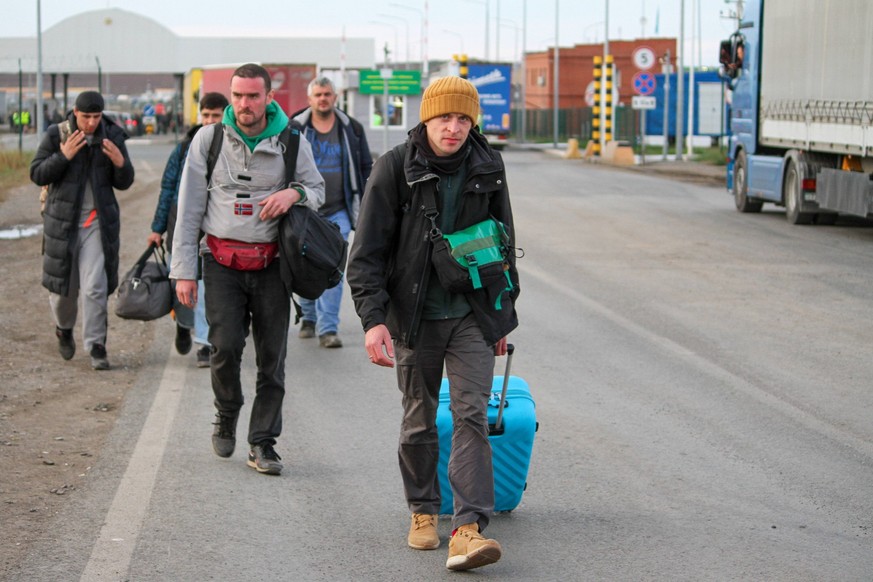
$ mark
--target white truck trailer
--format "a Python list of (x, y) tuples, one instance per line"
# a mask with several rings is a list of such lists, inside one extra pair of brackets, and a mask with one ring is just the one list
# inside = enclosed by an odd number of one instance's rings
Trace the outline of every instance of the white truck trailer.
[(873, 28), (873, 0), (749, 0), (741, 16), (739, 29), (721, 45), (722, 72), (731, 85), (730, 141), (727, 186), (740, 212), (759, 212), (765, 202), (785, 207), (787, 218), (792, 224), (833, 223), (840, 213), (866, 217), (873, 215)]

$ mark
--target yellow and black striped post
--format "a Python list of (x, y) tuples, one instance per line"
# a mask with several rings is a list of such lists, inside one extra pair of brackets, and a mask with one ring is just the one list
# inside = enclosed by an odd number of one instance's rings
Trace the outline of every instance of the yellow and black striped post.
[(613, 96), (614, 92), (613, 87), (613, 74), (614, 70), (613, 55), (605, 55), (604, 71), (605, 97), (603, 105), (605, 116), (605, 121), (603, 125), (604, 137), (604, 143), (608, 142), (612, 140)]
[(601, 89), (602, 57), (598, 56), (593, 56), (593, 62), (594, 66), (593, 71), (593, 83), (594, 103), (592, 109), (592, 129), (591, 133), (592, 153), (599, 156), (601, 154), (600, 137), (600, 122), (601, 100)]
[(467, 54), (461, 54), (459, 64), (459, 76), (464, 79), (467, 79), (469, 71), (468, 66), (468, 58)]

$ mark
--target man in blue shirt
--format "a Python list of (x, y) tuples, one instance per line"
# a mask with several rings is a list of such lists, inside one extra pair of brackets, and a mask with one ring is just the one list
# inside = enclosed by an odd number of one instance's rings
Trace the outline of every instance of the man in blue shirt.
[[(301, 125), (305, 136), (311, 145), (316, 164), (325, 181), (325, 203), (319, 208), (320, 213), (339, 226), (346, 241), (351, 230), (355, 228), (361, 197), (373, 163), (365, 133), (360, 123), (343, 112), (336, 107), (337, 95), (333, 82), (326, 77), (317, 77), (309, 83), (308, 90), (310, 107), (293, 116), (293, 121)], [(299, 299), (303, 314), (299, 338), (311, 338), (317, 334), (321, 346), (327, 348), (342, 348), (342, 341), (338, 335), (339, 317), (343, 286), (338, 285), (325, 291), (318, 300)]]

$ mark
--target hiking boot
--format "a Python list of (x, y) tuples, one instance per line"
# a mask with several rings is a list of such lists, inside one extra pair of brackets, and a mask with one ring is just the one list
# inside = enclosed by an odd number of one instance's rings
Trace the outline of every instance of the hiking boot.
[(319, 336), (319, 342), (321, 347), (326, 348), (339, 348), (343, 347), (342, 341), (336, 333), (327, 333)]
[(258, 472), (271, 475), (280, 475), (284, 465), (280, 462), (281, 458), (275, 451), (270, 443), (263, 443), (252, 446), (248, 456), (247, 465), (257, 470)]
[(315, 322), (303, 320), (298, 334), (298, 338), (302, 339), (306, 339), (315, 337)]
[(501, 546), (496, 540), (484, 538), (479, 532), (478, 523), (473, 523), (460, 526), (451, 537), (449, 544), (449, 555), (446, 566), (449, 570), (467, 570), (487, 565), (498, 561), (502, 554)]
[(215, 426), (212, 437), (212, 442), (215, 453), (219, 456), (225, 458), (229, 457), (233, 454), (235, 447), (235, 431), (238, 417), (226, 416), (216, 413), (216, 422), (212, 423)]
[(176, 326), (175, 347), (178, 353), (182, 355), (189, 353), (192, 347), (192, 338), (190, 329), (185, 328), (177, 324)]
[(56, 326), (56, 334), (59, 343), (58, 347), (60, 354), (64, 360), (68, 360), (72, 359), (76, 351), (76, 347), (72, 329), (62, 329)]
[(105, 347), (101, 344), (94, 343), (90, 351), (91, 365), (94, 370), (106, 370), (110, 369), (110, 365), (108, 361)]
[(196, 362), (198, 368), (209, 368), (211, 359), (211, 348), (205, 345), (197, 350), (196, 355)]
[(440, 544), (440, 540), (437, 531), (437, 515), (412, 513), (411, 524), (408, 536), (408, 543), (409, 547), (419, 550), (432, 550), (438, 548)]

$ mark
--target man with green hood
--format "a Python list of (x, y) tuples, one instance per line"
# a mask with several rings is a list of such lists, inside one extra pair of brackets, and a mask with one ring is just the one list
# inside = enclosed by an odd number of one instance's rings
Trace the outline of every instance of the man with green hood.
[[(245, 64), (234, 71), (231, 81), (231, 105), (226, 109), (222, 123), (206, 127), (193, 136), (180, 183), (171, 275), (176, 281), (176, 293), (181, 303), (192, 308), (197, 300), (198, 254), (203, 258), (203, 280), (206, 291), (206, 315), (210, 325), (208, 340), (213, 347), (211, 377), (217, 410), (212, 439), (213, 449), (219, 457), (229, 457), (234, 453), (236, 425), (243, 402), (240, 372), (244, 344), (251, 324), (258, 369), (255, 396), (250, 417), (248, 465), (262, 473), (279, 475), (283, 466), (274, 446), (282, 428), (282, 405), (284, 394), (284, 369), (290, 313), (290, 298), (280, 277), (279, 263), (276, 259), (279, 219), (295, 204), (303, 204), (316, 211), (324, 202), (324, 181), (317, 169), (309, 143), (301, 137), (293, 182), (285, 184), (284, 144), (278, 138), (290, 120), (274, 100), (269, 72), (258, 64)], [(215, 131), (223, 131), (222, 146), (207, 184), (207, 159)]]

